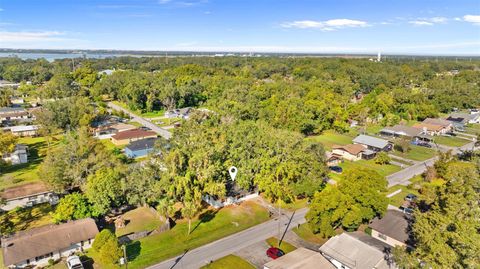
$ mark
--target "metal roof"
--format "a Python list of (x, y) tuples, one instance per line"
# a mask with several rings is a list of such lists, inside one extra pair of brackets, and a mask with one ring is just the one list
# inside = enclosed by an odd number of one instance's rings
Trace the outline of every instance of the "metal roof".
[(361, 144), (373, 147), (382, 149), (386, 147), (389, 143), (389, 141), (382, 139), (366, 135), (358, 135), (353, 141), (354, 143)]

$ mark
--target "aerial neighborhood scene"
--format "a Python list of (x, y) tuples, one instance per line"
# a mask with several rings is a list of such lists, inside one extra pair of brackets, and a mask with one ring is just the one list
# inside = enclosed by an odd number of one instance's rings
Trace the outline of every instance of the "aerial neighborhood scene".
[(298, 1), (157, 0), (41, 1), (0, 1), (0, 268), (105, 269), (413, 269), (480, 269), (480, 3), (476, 1), (394, 1), (356, 0)]

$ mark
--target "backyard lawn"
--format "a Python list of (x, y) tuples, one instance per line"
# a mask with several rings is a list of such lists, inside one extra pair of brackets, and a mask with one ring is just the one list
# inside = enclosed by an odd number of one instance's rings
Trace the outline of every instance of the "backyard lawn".
[[(0, 176), (0, 190), (10, 187), (23, 184), (27, 182), (36, 181), (40, 179), (37, 173), (39, 165), (42, 161), (46, 154), (48, 145), (44, 137), (25, 137), (19, 139), (18, 142), (24, 144), (28, 145), (30, 154), (28, 158), (28, 163), (16, 165), (11, 165), (6, 167), (2, 172), (3, 176)], [(53, 137), (50, 147), (55, 147), (59, 143), (61, 136)]]
[(248, 262), (241, 258), (237, 256), (233, 255), (229, 255), (219, 259), (208, 265), (201, 267), (203, 269), (225, 269), (229, 268), (242, 269), (255, 269), (255, 267)]
[(311, 136), (306, 139), (308, 139), (313, 141), (322, 143), (325, 147), (326, 150), (331, 150), (332, 145), (342, 145), (351, 144), (356, 135), (357, 134), (352, 132), (350, 133), (342, 134), (329, 130), (330, 131), (326, 131), (322, 134), (317, 136)]
[(125, 103), (117, 101), (113, 101), (113, 103), (126, 109), (142, 117), (147, 118), (153, 118), (160, 117), (164, 116), (165, 112), (163, 109), (150, 112), (143, 112), (140, 110), (133, 110), (126, 105)]
[(383, 165), (377, 164), (376, 165), (375, 160), (362, 160), (364, 159), (353, 162), (353, 161), (346, 160), (342, 163), (338, 165), (344, 169), (343, 173), (344, 173), (348, 170), (352, 170), (360, 168), (360, 167), (367, 168), (377, 171), (380, 175), (385, 176), (392, 174), (401, 170), (402, 169), (398, 166), (389, 164)]
[(436, 154), (436, 150), (420, 146), (412, 145), (410, 145), (410, 149), (407, 153), (403, 153), (399, 151), (392, 152), (393, 155), (408, 159), (419, 161), (423, 161), (431, 158), (435, 156)]
[[(240, 231), (268, 220), (269, 215), (267, 210), (255, 202), (245, 202), (237, 206), (231, 206), (223, 208), (219, 210), (207, 209), (194, 220), (192, 222), (192, 232), (188, 236), (188, 221), (184, 220), (178, 221), (176, 225), (169, 231), (147, 237), (130, 243), (127, 247), (127, 254), (129, 262), (128, 268), (144, 268), (148, 266), (183, 253), (187, 250), (191, 250), (198, 247)], [(88, 255), (95, 259), (97, 254), (90, 250)]]
[(289, 243), (284, 240), (282, 242), (280, 246), (278, 246), (279, 241), (277, 238), (273, 237), (266, 239), (267, 244), (272, 247), (276, 247), (282, 250), (285, 254), (293, 251), (296, 250), (296, 247), (295, 247)]
[(308, 223), (303, 223), (305, 224), (302, 224), (298, 227), (293, 228), (293, 230), (299, 237), (308, 242), (321, 245), (328, 241), (328, 238), (322, 238), (321, 236), (314, 234), (308, 226)]
[(140, 207), (133, 210), (126, 212), (123, 217), (127, 223), (125, 227), (116, 230), (116, 235), (119, 237), (123, 235), (135, 232), (146, 231), (150, 231), (155, 229), (159, 227), (163, 223), (158, 214), (147, 207)]
[(449, 136), (436, 136), (434, 139), (434, 140), (437, 144), (446, 145), (444, 146), (457, 147), (462, 146), (470, 142), (471, 141), (467, 140), (457, 137)]
[(7, 219), (12, 222), (15, 232), (18, 231), (30, 229), (54, 223), (52, 218), (50, 215), (54, 208), (48, 204), (43, 204), (32, 207), (23, 208), (2, 213), (0, 216), (0, 221), (3, 222)]
[(392, 193), (400, 189), (402, 191), (393, 196), (389, 198), (389, 204), (390, 204), (397, 207), (401, 206), (404, 202), (404, 199), (407, 194), (413, 194), (418, 196), (419, 194), (418, 190), (412, 188), (412, 184), (408, 185), (410, 186), (397, 185), (392, 187), (388, 189), (388, 194)]
[(465, 132), (471, 134), (475, 135), (480, 134), (480, 124), (469, 124), (469, 125), (465, 127)]

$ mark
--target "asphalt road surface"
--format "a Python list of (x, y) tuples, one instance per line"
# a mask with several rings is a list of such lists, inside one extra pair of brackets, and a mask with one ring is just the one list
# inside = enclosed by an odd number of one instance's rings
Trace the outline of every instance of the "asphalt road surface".
[(137, 122), (149, 128), (153, 131), (155, 132), (166, 139), (170, 139), (172, 135), (170, 132), (164, 129), (141, 117), (124, 108), (113, 103), (109, 102), (107, 106), (115, 110), (122, 111), (128, 114), (132, 119), (132, 120)]
[[(152, 269), (196, 269), (201, 267), (212, 261), (233, 253), (254, 244), (265, 240), (273, 236), (279, 237), (278, 226), (279, 221), (275, 219), (255, 226), (248, 229), (205, 245), (195, 249), (187, 251), (183, 254), (169, 260), (159, 263), (147, 268)], [(303, 208), (294, 213), (288, 212), (280, 218), (281, 235), (284, 231), (288, 224), (288, 231), (300, 224), (305, 223), (305, 215), (308, 210), (307, 208)]]

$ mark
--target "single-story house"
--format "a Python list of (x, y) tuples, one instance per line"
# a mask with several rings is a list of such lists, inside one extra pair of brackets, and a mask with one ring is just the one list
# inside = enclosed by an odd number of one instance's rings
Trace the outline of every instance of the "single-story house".
[(148, 138), (156, 138), (157, 136), (156, 132), (151, 131), (147, 131), (140, 129), (132, 129), (134, 130), (129, 130), (117, 133), (111, 137), (111, 141), (116, 145), (126, 145), (130, 143), (131, 142)]
[(326, 162), (327, 166), (335, 166), (342, 162), (343, 161), (341, 157), (335, 155), (331, 152), (326, 152)]
[(301, 247), (289, 253), (269, 262), (264, 265), (264, 269), (335, 269), (336, 267), (332, 264), (325, 258), (319, 252)]
[(158, 139), (154, 138), (146, 138), (148, 139), (143, 139), (131, 142), (131, 143), (126, 146), (125, 151), (126, 156), (130, 157), (131, 158), (136, 158), (145, 156), (149, 154), (149, 153), (153, 151), (155, 142)]
[(389, 151), (391, 150), (393, 146), (391, 142), (383, 139), (362, 134), (362, 135), (357, 136), (353, 141), (354, 144), (360, 144), (373, 151), (379, 152), (380, 151)]
[(363, 233), (355, 232), (353, 233), (342, 233), (331, 238), (324, 244), (320, 248), (321, 254), (327, 259), (338, 269), (389, 269), (396, 268), (390, 255), (387, 254), (391, 252), (391, 246)]
[(106, 76), (112, 75), (115, 71), (115, 69), (104, 69), (106, 70), (102, 70), (97, 73), (99, 75), (108, 75)]
[(450, 129), (448, 129), (441, 125), (424, 123), (418, 123), (412, 126), (415, 128), (417, 128), (422, 130), (422, 134), (425, 135), (434, 136), (443, 134), (447, 133)]
[(449, 132), (452, 130), (453, 124), (449, 121), (445, 119), (433, 118), (426, 118), (422, 123), (426, 124), (430, 124), (442, 126), (444, 129), (444, 133)]
[(4, 80), (0, 80), (0, 88), (7, 87), (11, 87), (16, 88), (20, 86), (20, 83), (17, 83)]
[(39, 128), (38, 125), (17, 125), (19, 126), (14, 126), (10, 127), (10, 130), (13, 135), (22, 137), (27, 136), (36, 136)]
[(380, 129), (380, 134), (385, 136), (400, 137), (406, 137), (411, 139), (421, 134), (423, 129), (402, 125), (394, 125), (396, 126), (386, 127), (381, 130)]
[(480, 114), (460, 113), (451, 113), (446, 120), (450, 121), (453, 125), (455, 127), (463, 127), (467, 124), (471, 124), (480, 123)]
[(24, 109), (25, 108), (19, 107), (4, 107), (0, 108), (0, 122), (17, 121), (28, 120), (30, 116), (29, 112)]
[(393, 247), (397, 246), (401, 246), (406, 247), (409, 243), (409, 227), (411, 220), (407, 215), (400, 211), (396, 210), (387, 210), (387, 213), (380, 219), (376, 218), (371, 222), (369, 226), (372, 230), (372, 237), (382, 241)]
[(170, 118), (179, 118), (188, 119), (190, 115), (190, 114), (193, 110), (193, 108), (189, 107), (185, 107), (187, 108), (176, 109), (165, 112), (165, 117)]
[(4, 154), (2, 156), (3, 161), (4, 161), (13, 165), (21, 164), (29, 162), (28, 161), (28, 146), (27, 146), (23, 144), (17, 144), (15, 147), (13, 152)]
[(350, 144), (346, 145), (333, 145), (332, 148), (332, 153), (334, 156), (338, 156), (344, 159), (352, 161), (357, 161), (361, 159), (362, 159), (362, 154), (367, 148), (361, 144)]
[(96, 224), (94, 220), (90, 218), (86, 218), (57, 225), (53, 224), (19, 232), (9, 237), (3, 238), (1, 244), (3, 255), (4, 265), (10, 268), (23, 268), (35, 266), (44, 266), (48, 265), (48, 260), (51, 259), (55, 260), (72, 255), (73, 253), (90, 248), (95, 237), (99, 232)]
[(0, 197), (6, 201), (5, 205), (0, 208), (6, 211), (11, 210), (17, 207), (25, 207), (43, 203), (49, 203), (53, 205), (58, 204), (58, 196), (44, 184), (41, 182), (33, 182), (5, 189), (0, 193)]
[(21, 97), (11, 97), (10, 99), (10, 103), (14, 105), (21, 105), (25, 103), (25, 100)]
[(109, 139), (114, 135), (117, 133), (132, 130), (137, 129), (137, 127), (133, 125), (119, 122), (119, 123), (110, 124), (101, 126), (93, 129), (93, 136), (99, 139)]

